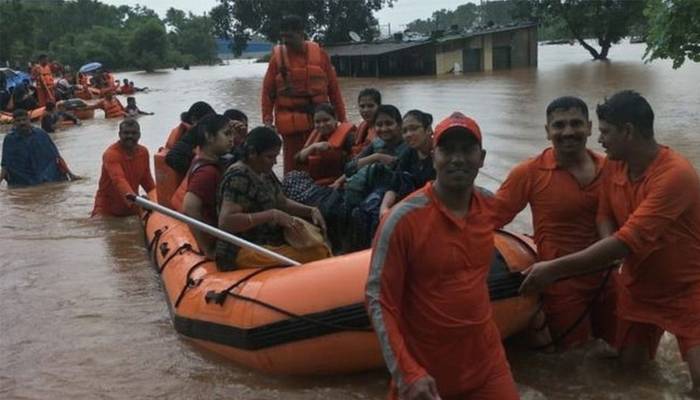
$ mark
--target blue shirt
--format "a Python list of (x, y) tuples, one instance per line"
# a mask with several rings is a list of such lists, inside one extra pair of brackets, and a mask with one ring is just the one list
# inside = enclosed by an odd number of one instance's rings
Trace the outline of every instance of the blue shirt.
[(59, 167), (59, 161), (60, 155), (56, 146), (47, 133), (41, 129), (33, 127), (30, 134), (19, 133), (15, 128), (4, 138), (3, 144), (1, 165), (8, 173), (7, 180), (9, 186), (29, 186), (49, 182), (62, 181), (67, 179), (65, 174)]

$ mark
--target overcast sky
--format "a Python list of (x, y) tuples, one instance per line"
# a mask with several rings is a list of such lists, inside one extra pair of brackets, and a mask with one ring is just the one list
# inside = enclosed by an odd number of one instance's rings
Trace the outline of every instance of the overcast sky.
[[(386, 8), (375, 14), (381, 25), (391, 24), (391, 31), (404, 29), (406, 23), (419, 18), (424, 19), (431, 16), (433, 11), (444, 8), (453, 10), (461, 4), (476, 1), (464, 0), (398, 0), (393, 8)], [(218, 0), (143, 0), (139, 1), (127, 0), (100, 0), (105, 3), (115, 5), (132, 5), (141, 4), (153, 9), (163, 17), (167, 9), (172, 7), (197, 14), (205, 13), (218, 4)], [(387, 28), (383, 26), (383, 30)]]

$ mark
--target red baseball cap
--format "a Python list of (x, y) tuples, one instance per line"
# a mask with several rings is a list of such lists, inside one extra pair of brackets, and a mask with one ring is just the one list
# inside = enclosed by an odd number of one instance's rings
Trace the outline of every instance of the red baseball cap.
[(444, 133), (449, 130), (455, 128), (461, 128), (476, 139), (480, 145), (482, 142), (482, 135), (479, 127), (475, 120), (459, 112), (455, 112), (438, 123), (434, 130), (434, 141), (436, 145), (439, 145), (440, 140)]

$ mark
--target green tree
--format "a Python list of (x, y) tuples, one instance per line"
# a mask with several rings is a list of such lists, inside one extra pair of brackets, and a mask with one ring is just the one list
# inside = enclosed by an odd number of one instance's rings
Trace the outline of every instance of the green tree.
[[(568, 32), (567, 37), (575, 40), (590, 53), (595, 60), (606, 60), (612, 45), (617, 43), (624, 37), (629, 36), (634, 27), (644, 20), (643, 11), (645, 3), (641, 1), (611, 0), (530, 0), (533, 17), (553, 23), (560, 19), (565, 22)], [(599, 50), (584, 40), (588, 38), (594, 38), (597, 42)]]
[(696, 62), (700, 62), (700, 1), (694, 0), (649, 0), (644, 14), (648, 16), (649, 29), (646, 39), (647, 47), (644, 57), (648, 62), (657, 59), (673, 59), (673, 69), (678, 68), (688, 59)]
[(279, 39), (279, 28), (282, 18), (286, 15), (297, 14), (307, 21), (306, 34), (326, 42), (348, 41), (348, 31), (355, 31), (367, 39), (371, 39), (377, 32), (377, 22), (372, 13), (381, 9), (386, 5), (391, 6), (394, 0), (355, 0), (351, 1), (315, 0), (220, 0), (221, 4), (211, 10), (210, 16), (214, 21), (215, 31), (219, 37), (233, 39), (234, 53), (239, 55), (252, 34), (259, 34), (274, 42)]
[(148, 18), (135, 28), (129, 42), (128, 47), (132, 64), (148, 72), (152, 72), (155, 68), (163, 66), (168, 50), (168, 41), (165, 28), (159, 19), (152, 18)]

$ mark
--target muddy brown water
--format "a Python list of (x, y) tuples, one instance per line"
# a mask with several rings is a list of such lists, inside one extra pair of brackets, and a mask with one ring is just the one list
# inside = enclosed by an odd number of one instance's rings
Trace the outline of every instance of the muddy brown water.
[[(0, 187), (0, 399), (99, 398), (355, 399), (384, 399), (388, 377), (382, 370), (347, 376), (304, 378), (269, 376), (251, 371), (198, 349), (174, 331), (156, 272), (151, 270), (139, 221), (134, 218), (106, 220), (88, 218), (99, 177), (102, 151), (117, 138), (117, 120), (104, 120), (98, 110), (97, 118), (77, 127), (52, 134), (70, 168), (86, 178), (80, 181), (9, 191), (4, 183)], [(591, 62), (582, 48), (567, 46), (539, 46), (540, 64), (538, 68), (455, 76), (396, 79), (340, 79), (351, 118), (359, 121), (355, 98), (361, 88), (371, 86), (381, 89), (385, 102), (395, 104), (404, 112), (414, 107), (432, 113), (437, 121), (456, 109), (476, 118), (485, 134), (486, 163), (478, 182), (493, 191), (514, 164), (540, 151), (547, 143), (543, 130), (545, 105), (557, 95), (572, 94), (582, 97), (591, 107), (616, 90), (634, 88), (648, 97), (656, 113), (656, 130), (659, 141), (674, 147), (700, 167), (700, 65), (691, 63), (676, 71), (666, 62), (642, 63), (643, 44), (614, 46), (610, 63)], [(665, 335), (655, 364), (645, 373), (623, 374), (612, 361), (593, 356), (589, 348), (555, 356), (535, 353), (514, 342), (507, 344), (513, 371), (524, 399), (681, 399), (691, 383), (673, 338)], [(142, 141), (152, 153), (163, 143), (169, 130), (178, 123), (179, 113), (196, 100), (205, 100), (219, 110), (235, 106), (247, 112), (253, 125), (260, 120), (259, 93), (266, 64), (233, 63), (227, 66), (195, 67), (190, 70), (118, 74), (152, 90), (135, 96), (140, 107), (157, 115), (141, 117)], [(522, 214), (511, 228), (524, 232), (530, 229), (528, 213)], [(599, 149), (595, 130), (591, 147)]]

